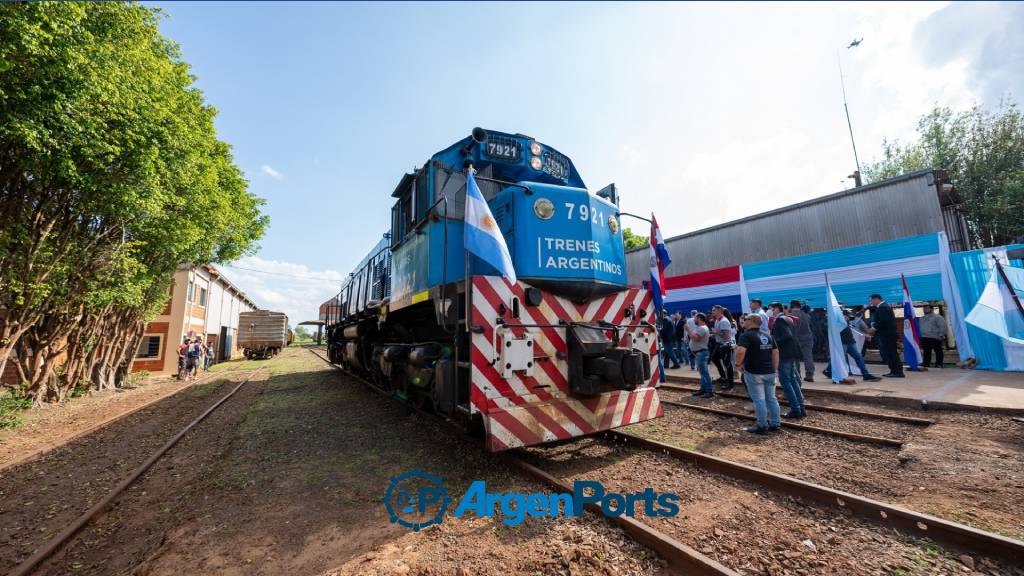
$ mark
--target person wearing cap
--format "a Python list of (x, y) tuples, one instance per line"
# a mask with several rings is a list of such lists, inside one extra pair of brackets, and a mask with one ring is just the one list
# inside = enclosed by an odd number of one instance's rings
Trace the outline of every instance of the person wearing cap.
[(775, 376), (779, 366), (779, 351), (773, 338), (769, 335), (762, 334), (760, 330), (761, 316), (749, 313), (744, 320), (744, 331), (736, 341), (736, 368), (747, 389), (748, 394), (754, 406), (756, 425), (745, 428), (748, 433), (761, 434), (777, 431), (780, 426), (780, 407), (775, 394)]

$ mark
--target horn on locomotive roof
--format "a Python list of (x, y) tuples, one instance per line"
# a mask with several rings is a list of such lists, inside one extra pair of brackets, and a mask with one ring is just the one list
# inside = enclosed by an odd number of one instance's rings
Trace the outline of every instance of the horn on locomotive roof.
[(487, 132), (483, 129), (479, 127), (474, 127), (471, 132), (471, 138), (473, 143), (468, 144), (462, 149), (463, 161), (464, 167), (472, 164), (472, 145), (483, 143), (487, 138)]

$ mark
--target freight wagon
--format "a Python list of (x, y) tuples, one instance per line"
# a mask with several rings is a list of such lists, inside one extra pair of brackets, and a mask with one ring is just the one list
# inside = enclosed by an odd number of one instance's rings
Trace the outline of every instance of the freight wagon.
[(238, 336), (238, 346), (242, 348), (246, 358), (253, 359), (262, 359), (269, 358), (277, 354), (291, 342), (291, 332), (288, 326), (288, 317), (283, 313), (264, 310), (239, 313)]

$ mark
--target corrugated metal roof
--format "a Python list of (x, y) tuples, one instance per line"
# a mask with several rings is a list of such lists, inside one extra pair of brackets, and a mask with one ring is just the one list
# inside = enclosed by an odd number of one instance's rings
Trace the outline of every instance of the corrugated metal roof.
[[(933, 170), (923, 170), (872, 184), (831, 194), (714, 226), (668, 238), (666, 244), (673, 262), (666, 274), (676, 275), (847, 247), (945, 230), (941, 207), (934, 186)], [(646, 248), (627, 252), (627, 265), (630, 283), (637, 284), (646, 278), (648, 266)], [(896, 207), (900, 209), (878, 209), (881, 207)]]

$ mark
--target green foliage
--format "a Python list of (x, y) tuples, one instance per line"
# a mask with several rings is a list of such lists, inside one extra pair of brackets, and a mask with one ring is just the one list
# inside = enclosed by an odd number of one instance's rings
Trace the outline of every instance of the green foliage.
[(13, 389), (5, 387), (0, 387), (0, 429), (18, 426), (23, 422), (20, 412), (31, 407), (33, 403), (31, 399), (25, 397)]
[(297, 326), (294, 332), (296, 341), (307, 341), (312, 340), (312, 334), (306, 327), (302, 326)]
[(921, 118), (916, 129), (920, 138), (914, 143), (883, 141), (882, 160), (865, 168), (866, 181), (872, 182), (927, 168), (946, 170), (954, 186), (963, 198), (968, 224), (976, 242), (984, 246), (994, 246), (1010, 243), (1024, 234), (1024, 178), (1024, 116), (1012, 101), (1004, 101), (993, 113), (976, 106), (967, 111), (955, 112), (947, 108), (936, 108)]
[(623, 227), (622, 232), (625, 250), (629, 250), (646, 247), (650, 241), (648, 237), (635, 234), (631, 229)]
[[(19, 335), (12, 331), (47, 320), (53, 334), (66, 333), (115, 314), (124, 319), (121, 339), (138, 337), (125, 326), (145, 321), (161, 309), (174, 271), (180, 263), (228, 262), (253, 251), (268, 222), (261, 210), (264, 201), (248, 192), (247, 184), (226, 143), (218, 140), (214, 125), (216, 110), (205, 102), (177, 45), (159, 35), (159, 10), (132, 3), (37, 3), (0, 4), (0, 222), (0, 302), (9, 303), (6, 332), (0, 335), (0, 366)], [(43, 332), (32, 348), (42, 350), (48, 342)], [(77, 381), (75, 375), (66, 375), (68, 389)], [(122, 345), (105, 336), (104, 345)]]

